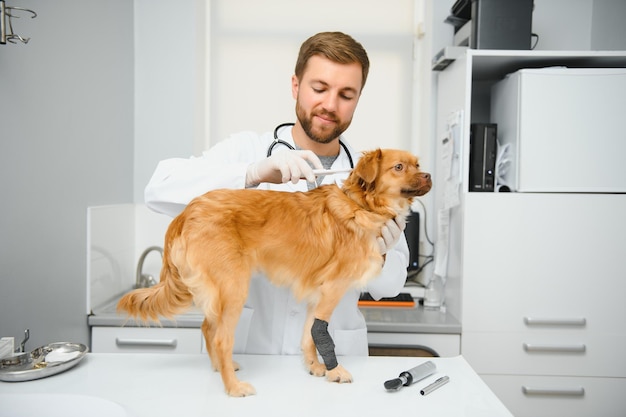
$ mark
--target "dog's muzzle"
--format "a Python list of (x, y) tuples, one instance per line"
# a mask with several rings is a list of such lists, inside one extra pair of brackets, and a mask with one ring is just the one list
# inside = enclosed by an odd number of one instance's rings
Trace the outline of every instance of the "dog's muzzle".
[(421, 173), (417, 176), (415, 187), (404, 189), (402, 191), (403, 194), (408, 197), (422, 196), (429, 192), (432, 186), (432, 181), (430, 173)]

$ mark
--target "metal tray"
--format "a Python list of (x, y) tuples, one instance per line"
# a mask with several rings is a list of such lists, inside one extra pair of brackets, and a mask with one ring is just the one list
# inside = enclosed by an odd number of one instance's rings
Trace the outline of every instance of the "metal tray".
[(11, 358), (5, 358), (0, 361), (0, 381), (13, 382), (34, 380), (57, 374), (69, 369), (76, 365), (84, 358), (89, 349), (83, 344), (63, 342), (58, 342), (42, 346), (28, 353)]

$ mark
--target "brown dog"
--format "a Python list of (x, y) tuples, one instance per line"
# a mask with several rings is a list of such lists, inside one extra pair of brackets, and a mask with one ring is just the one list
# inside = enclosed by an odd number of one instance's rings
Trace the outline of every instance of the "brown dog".
[[(336, 185), (325, 185), (305, 193), (295, 193), (261, 190), (219, 190), (211, 191), (191, 201), (184, 211), (172, 221), (166, 234), (160, 283), (150, 288), (133, 290), (118, 302), (118, 309), (143, 320), (158, 320), (159, 316), (171, 317), (184, 311), (194, 302), (206, 315), (202, 328), (213, 367), (220, 371), (227, 393), (233, 396), (253, 395), (256, 391), (250, 384), (238, 380), (234, 372), (238, 366), (232, 359), (235, 329), (247, 297), (249, 281), (253, 272), (261, 269), (275, 285), (289, 286), (298, 298), (308, 303), (308, 313), (302, 340), (303, 355), (310, 373), (337, 382), (350, 382), (353, 378), (342, 366), (337, 364), (332, 341), (326, 327), (335, 307), (348, 289), (364, 287), (368, 281), (380, 273), (384, 261), (376, 240), (385, 222), (397, 216), (407, 215), (413, 198), (427, 193), (431, 187), (430, 175), (420, 171), (417, 158), (405, 151), (379, 149), (364, 154), (340, 190)], [(326, 364), (318, 362), (317, 349)]]

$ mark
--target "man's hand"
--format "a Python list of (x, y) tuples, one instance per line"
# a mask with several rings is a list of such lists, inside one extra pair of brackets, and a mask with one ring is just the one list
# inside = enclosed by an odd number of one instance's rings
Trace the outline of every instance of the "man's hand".
[[(285, 150), (274, 154), (269, 157), (252, 164), (248, 166), (246, 177), (246, 187), (254, 187), (263, 182), (279, 184), (290, 181), (295, 184), (302, 178), (306, 178), (308, 182), (315, 182), (315, 176), (313, 173), (313, 168), (319, 169), (323, 169), (321, 162), (317, 156), (312, 151), (304, 150)], [(309, 162), (314, 166), (312, 168)]]
[(406, 227), (406, 221), (404, 217), (399, 216), (394, 219), (388, 220), (382, 228), (381, 231), (381, 235), (377, 239), (381, 255), (385, 255), (391, 248), (395, 246), (403, 232)]

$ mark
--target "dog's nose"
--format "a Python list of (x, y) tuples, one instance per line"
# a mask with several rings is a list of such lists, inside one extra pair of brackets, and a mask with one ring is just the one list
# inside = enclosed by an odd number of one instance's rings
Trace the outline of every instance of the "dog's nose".
[(423, 178), (426, 180), (427, 180), (431, 179), (431, 175), (428, 173), (422, 173)]

